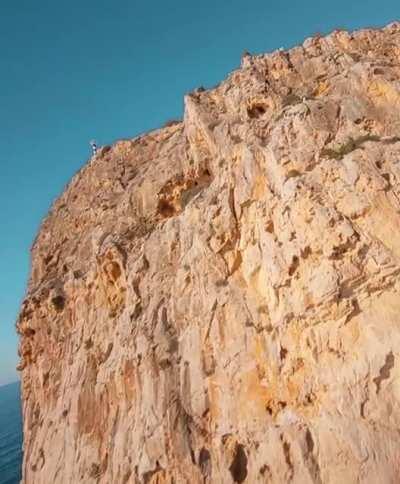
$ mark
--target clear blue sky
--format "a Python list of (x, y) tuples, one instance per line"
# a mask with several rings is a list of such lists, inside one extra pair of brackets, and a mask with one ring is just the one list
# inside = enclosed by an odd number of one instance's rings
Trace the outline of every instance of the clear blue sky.
[(316, 32), (327, 33), (336, 27), (352, 29), (360, 27), (385, 25), (399, 15), (398, 0), (337, 0), (333, 1), (313, 0), (296, 1), (240, 0), (165, 1), (105, 0), (0, 0), (0, 228), (0, 384), (16, 379), (17, 345), (14, 324), (28, 275), (29, 249), (39, 224), (54, 199), (89, 155), (88, 140), (94, 137), (102, 144), (110, 143), (119, 138), (130, 137), (161, 125), (168, 119), (182, 117), (182, 95), (196, 87), (215, 85), (240, 64), (242, 50), (258, 53), (295, 45)]

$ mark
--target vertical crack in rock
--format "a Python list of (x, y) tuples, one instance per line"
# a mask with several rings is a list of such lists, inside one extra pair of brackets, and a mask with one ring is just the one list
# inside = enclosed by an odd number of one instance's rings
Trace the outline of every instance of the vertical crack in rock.
[(381, 386), (382, 381), (383, 381), (390, 378), (391, 371), (394, 367), (394, 363), (395, 359), (392, 350), (391, 352), (387, 354), (385, 360), (385, 364), (380, 368), (379, 372), (379, 376), (373, 379), (374, 384), (375, 382), (376, 388), (376, 394), (379, 394)]
[(208, 479), (210, 480), (212, 476), (212, 465), (210, 452), (205, 448), (204, 447), (200, 450), (199, 459), (199, 464), (200, 468), (205, 480)]
[(244, 482), (248, 474), (247, 469), (247, 457), (243, 445), (237, 443), (236, 449), (235, 449), (232, 462), (229, 468), (230, 473), (234, 482), (236, 483), (240, 483)]
[(319, 464), (318, 460), (314, 454), (314, 450), (315, 446), (313, 438), (311, 433), (309, 429), (307, 429), (305, 435), (307, 454), (310, 464), (309, 469), (310, 467), (310, 473), (315, 484), (322, 484), (323, 482), (321, 478), (321, 473)]
[(287, 482), (289, 482), (293, 479), (294, 473), (294, 469), (290, 451), (291, 447), (290, 444), (282, 435), (281, 438), (283, 452), (285, 461), (287, 468)]

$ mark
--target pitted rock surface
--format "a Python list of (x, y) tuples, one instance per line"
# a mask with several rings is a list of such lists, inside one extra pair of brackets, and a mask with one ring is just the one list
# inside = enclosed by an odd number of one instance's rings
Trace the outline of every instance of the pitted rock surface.
[(184, 121), (101, 149), (73, 179), (49, 212), (33, 245), (31, 278), (18, 322), (23, 390), (24, 440), (23, 481), (28, 484), (72, 483), (396, 483), (400, 472), (400, 44), (400, 24), (392, 24), (381, 30), (339, 31), (306, 40), (302, 46), (265, 55), (243, 57), (241, 68), (212, 90), (198, 90), (185, 97)]

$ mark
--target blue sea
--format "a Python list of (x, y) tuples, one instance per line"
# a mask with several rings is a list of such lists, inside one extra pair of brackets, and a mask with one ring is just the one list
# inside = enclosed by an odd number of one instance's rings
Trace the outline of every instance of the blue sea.
[(13, 383), (5, 386), (0, 386), (0, 484), (18, 484), (21, 478), (22, 450), (22, 425), (20, 399), (20, 383)]

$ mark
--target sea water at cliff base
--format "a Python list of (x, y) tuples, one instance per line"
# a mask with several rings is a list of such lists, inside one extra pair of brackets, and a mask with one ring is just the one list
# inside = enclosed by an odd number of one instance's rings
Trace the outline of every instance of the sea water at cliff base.
[(20, 482), (21, 476), (22, 450), (22, 426), (20, 396), (20, 383), (14, 383), (0, 387), (0, 484), (16, 484)]

